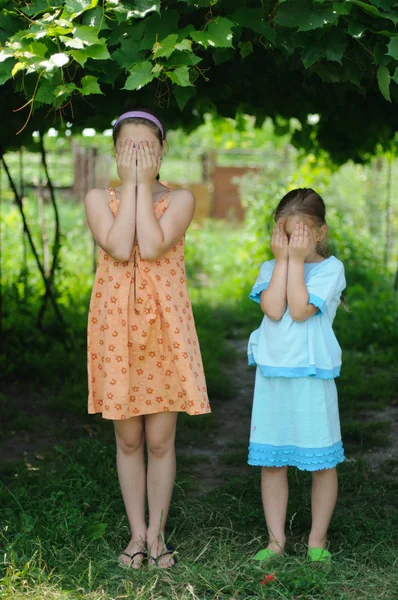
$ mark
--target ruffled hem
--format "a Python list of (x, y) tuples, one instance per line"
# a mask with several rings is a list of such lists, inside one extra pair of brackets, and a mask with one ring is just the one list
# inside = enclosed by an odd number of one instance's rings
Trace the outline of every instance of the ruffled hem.
[(265, 365), (258, 364), (255, 359), (253, 354), (248, 354), (248, 362), (249, 366), (258, 366), (262, 375), (265, 377), (284, 377), (289, 378), (312, 377), (320, 379), (334, 379), (340, 376), (341, 366), (331, 369), (321, 369), (313, 365), (306, 367), (272, 367)]
[(319, 297), (315, 295), (310, 293), (309, 295), (308, 304), (312, 304), (317, 308), (319, 309), (318, 315), (327, 312), (327, 306), (324, 300)]
[(294, 466), (301, 470), (313, 471), (333, 468), (345, 460), (343, 446), (341, 440), (331, 446), (323, 448), (302, 448), (295, 446), (277, 446), (265, 444), (250, 443), (249, 448), (248, 464), (255, 466), (273, 467)]
[(252, 290), (249, 296), (249, 298), (258, 303), (260, 303), (261, 297), (261, 293), (266, 290), (269, 286), (269, 282), (263, 282), (265, 283), (258, 284), (253, 286)]

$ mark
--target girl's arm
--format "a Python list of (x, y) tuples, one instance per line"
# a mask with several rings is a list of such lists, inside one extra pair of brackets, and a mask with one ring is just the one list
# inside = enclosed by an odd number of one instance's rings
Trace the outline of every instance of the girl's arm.
[(289, 245), (289, 260), (287, 284), (287, 300), (291, 316), (294, 321), (304, 321), (318, 312), (318, 308), (311, 304), (308, 304), (309, 294), (304, 279), (304, 263), (305, 259), (312, 250), (310, 238), (307, 225), (301, 223), (297, 224), (292, 233)]
[(275, 257), (276, 261), (270, 283), (267, 289), (261, 293), (260, 305), (264, 313), (271, 319), (276, 321), (280, 320), (286, 311), (287, 299), (287, 284), (288, 262), (288, 241), (283, 226), (282, 222), (278, 222), (273, 232), (271, 247)]
[(136, 183), (136, 150), (131, 142), (125, 142), (118, 150), (116, 157), (118, 168), (118, 173), (121, 180), (121, 190), (118, 211), (115, 218), (109, 207), (109, 195), (107, 191), (94, 189), (87, 193), (85, 200), (86, 215), (89, 226), (98, 245), (115, 260), (123, 262), (129, 260), (133, 247), (135, 236)]
[(137, 162), (137, 236), (142, 258), (146, 260), (155, 261), (176, 245), (184, 235), (193, 217), (195, 205), (194, 195), (188, 190), (177, 190), (173, 192), (172, 202), (164, 216), (159, 221), (155, 214), (152, 195), (152, 183), (159, 169), (159, 158), (156, 158), (152, 145), (147, 142), (142, 142), (138, 151)]

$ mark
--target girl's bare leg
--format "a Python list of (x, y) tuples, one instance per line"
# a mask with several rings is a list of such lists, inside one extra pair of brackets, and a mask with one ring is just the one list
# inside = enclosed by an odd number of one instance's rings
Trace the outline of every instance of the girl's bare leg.
[(308, 544), (309, 548), (324, 548), (327, 540), (327, 533), (332, 515), (336, 504), (338, 488), (337, 472), (336, 468), (332, 468), (313, 472), (312, 493), (312, 525)]
[[(149, 521), (147, 535), (147, 542), (150, 556), (156, 557), (165, 551), (165, 543), (164, 534), (175, 480), (176, 468), (175, 445), (175, 435), (178, 412), (165, 412), (145, 416), (145, 432), (148, 454), (148, 466), (147, 479), (149, 514)], [(174, 561), (169, 554), (158, 560), (158, 567), (171, 567)]]
[(282, 554), (284, 550), (286, 540), (285, 533), (285, 527), (288, 497), (288, 490), (287, 467), (263, 467), (262, 470), (261, 482), (262, 500), (269, 538), (269, 542), (267, 548), (278, 554)]
[[(120, 485), (131, 532), (131, 539), (125, 550), (126, 554), (131, 555), (146, 548), (146, 540), (147, 530), (145, 518), (146, 476), (144, 458), (144, 417), (134, 417), (127, 420), (114, 421), (114, 425), (117, 450), (117, 468)], [(143, 555), (137, 555), (132, 561), (122, 553), (119, 558), (122, 563), (129, 564), (135, 568), (139, 568), (143, 560)]]

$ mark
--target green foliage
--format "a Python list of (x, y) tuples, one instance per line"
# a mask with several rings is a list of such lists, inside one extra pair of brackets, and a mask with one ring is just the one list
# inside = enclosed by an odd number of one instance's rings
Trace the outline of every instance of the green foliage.
[[(129, 534), (115, 469), (114, 445), (110, 426), (100, 437), (89, 439), (87, 433), (67, 446), (56, 446), (48, 460), (38, 462), (34, 468), (31, 464), (10, 466), (0, 490), (1, 519), (5, 525), (0, 533), (3, 558), (0, 581), (3, 598), (19, 600), (61, 600), (72, 597), (76, 600), (112, 599), (122, 596), (138, 600), (194, 600), (245, 598), (267, 599), (275, 597), (292, 600), (301, 596), (307, 600), (331, 599), (336, 600), (374, 600), (376, 588), (379, 598), (393, 599), (396, 587), (394, 568), (397, 545), (395, 521), (395, 500), (398, 490), (396, 481), (379, 471), (371, 472), (360, 463), (342, 465), (340, 472), (340, 495), (329, 536), (335, 560), (330, 568), (314, 568), (305, 559), (305, 538), (309, 525), (310, 486), (311, 478), (301, 473), (290, 476), (289, 521), (289, 543), (285, 557), (271, 568), (257, 566), (250, 558), (264, 545), (264, 518), (260, 500), (258, 469), (252, 468), (251, 474), (222, 481), (222, 464), (219, 487), (207, 494), (198, 494), (192, 486), (195, 458), (190, 451), (180, 451), (178, 458), (179, 472), (168, 522), (168, 538), (175, 546), (180, 560), (176, 569), (160, 571), (146, 567), (139, 571), (122, 570), (117, 563), (118, 552), (127, 542)], [(277, 578), (268, 586), (259, 584), (271, 569)], [(196, 485), (202, 485), (200, 475)]]
[[(200, 123), (207, 112), (233, 117), (243, 111), (255, 115), (259, 125), (269, 115), (276, 123), (280, 117), (300, 119), (303, 128), (293, 139), (295, 144), (308, 150), (326, 148), (337, 162), (352, 158), (365, 161), (380, 143), (388, 148), (398, 126), (398, 45), (398, 18), (394, 3), (376, 1), (286, 0), (276, 4), (271, 0), (220, 0), (208, 2), (129, 0), (99, 2), (95, 0), (40, 0), (22, 3), (13, 0), (0, 6), (0, 84), (3, 88), (0, 115), (6, 124), (0, 141), (7, 148), (28, 139), (34, 129), (45, 129), (54, 123), (45, 117), (50, 106), (60, 113), (59, 127), (69, 120), (77, 132), (84, 126), (105, 130), (121, 109), (133, 104), (156, 105), (170, 126), (191, 129)], [(307, 127), (307, 115), (316, 112), (322, 116), (317, 126)], [(25, 126), (23, 136), (15, 140), (14, 133)], [(25, 111), (11, 113), (26, 103)]]

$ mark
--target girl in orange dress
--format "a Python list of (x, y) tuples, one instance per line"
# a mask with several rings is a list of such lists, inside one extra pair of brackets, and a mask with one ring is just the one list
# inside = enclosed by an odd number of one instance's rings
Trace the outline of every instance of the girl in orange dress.
[[(116, 438), (118, 475), (131, 532), (131, 540), (118, 559), (123, 563), (139, 569), (146, 558), (152, 564), (162, 568), (174, 566), (175, 560), (172, 548), (165, 544), (164, 534), (175, 478), (176, 463), (174, 442), (178, 412), (198, 415), (210, 412), (200, 351), (187, 287), (184, 257), (184, 236), (194, 214), (195, 199), (189, 190), (170, 190), (157, 181), (165, 140), (164, 127), (158, 118), (149, 111), (132, 111), (123, 114), (115, 123), (113, 135), (120, 186), (109, 190), (92, 189), (86, 196), (86, 212), (89, 225), (99, 247), (98, 264), (89, 310), (88, 339), (89, 413), (101, 413), (104, 418), (113, 420)], [(148, 526), (145, 517), (146, 495), (148, 499), (149, 519)], [(148, 462), (146, 470), (144, 459), (144, 442), (147, 446)]]

